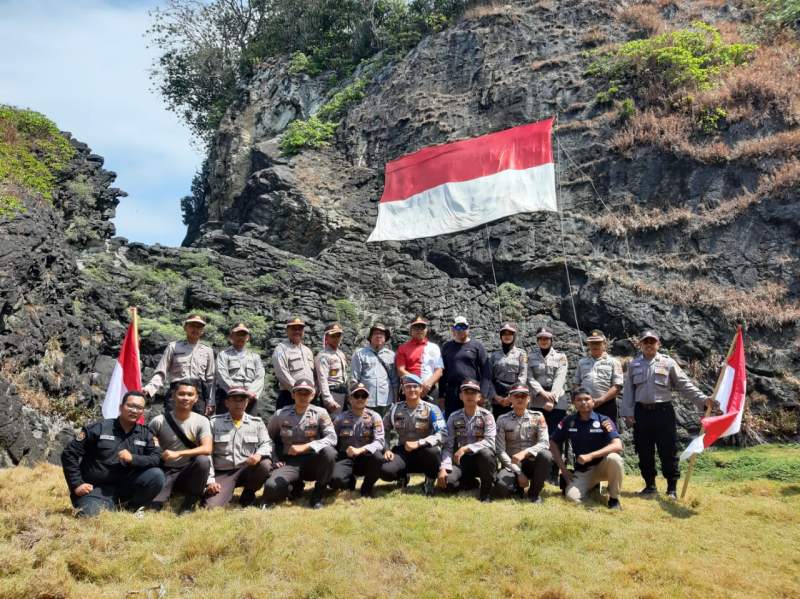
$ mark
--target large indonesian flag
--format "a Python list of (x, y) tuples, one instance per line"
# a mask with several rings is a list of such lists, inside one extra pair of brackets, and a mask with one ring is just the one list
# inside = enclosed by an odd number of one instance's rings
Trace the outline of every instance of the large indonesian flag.
[(694, 439), (679, 458), (684, 460), (712, 445), (718, 438), (730, 436), (739, 432), (745, 406), (746, 380), (745, 358), (741, 326), (739, 327), (717, 384), (713, 398), (719, 402), (722, 415), (703, 418), (701, 422), (704, 433)]
[(552, 118), (535, 123), (521, 126), (471, 139), (426, 148), (387, 163), (385, 170), (385, 188), (380, 201), (376, 226), (367, 241), (407, 240), (466, 230), (482, 224), (522, 212), (557, 211), (554, 168), (551, 145)]
[(114, 368), (102, 407), (103, 418), (115, 418), (119, 416), (119, 408), (123, 396), (129, 391), (142, 391), (138, 337), (135, 317), (128, 328), (121, 349), (119, 357)]

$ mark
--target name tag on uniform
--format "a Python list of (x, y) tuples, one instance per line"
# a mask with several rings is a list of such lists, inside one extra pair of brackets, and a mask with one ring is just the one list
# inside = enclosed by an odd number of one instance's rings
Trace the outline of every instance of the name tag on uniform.
[(579, 430), (576, 428), (569, 428), (568, 431), (571, 432), (576, 432)]
[(250, 443), (257, 443), (259, 439), (257, 435), (245, 435), (244, 437), (244, 441)]
[(116, 437), (112, 435), (105, 435), (101, 434), (99, 438), (101, 440), (108, 440), (112, 441), (116, 440)]
[(662, 367), (659, 367), (655, 368), (655, 374), (662, 375), (667, 375), (668, 373), (668, 369)]
[(219, 442), (229, 442), (231, 438), (231, 434), (229, 432), (228, 434), (224, 434), (216, 436), (216, 441)]
[(134, 445), (141, 446), (146, 446), (146, 442), (142, 440), (134, 440)]

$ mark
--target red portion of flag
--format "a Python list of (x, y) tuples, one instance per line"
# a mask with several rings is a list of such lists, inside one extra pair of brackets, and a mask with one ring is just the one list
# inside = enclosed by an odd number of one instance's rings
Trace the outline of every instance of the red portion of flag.
[(125, 338), (123, 342), (118, 360), (122, 366), (123, 374), (123, 382), (127, 391), (141, 391), (142, 387), (140, 365), (140, 359), (138, 343), (138, 334), (135, 327), (135, 323), (133, 321), (129, 326)]
[(743, 338), (741, 329), (739, 327), (732, 350), (727, 359), (726, 366), (734, 371), (733, 379), (731, 385), (730, 393), (724, 415), (703, 418), (701, 422), (705, 433), (703, 442), (704, 447), (708, 447), (727, 432), (731, 434), (738, 432), (738, 427), (733, 431), (727, 431), (739, 418), (745, 405), (746, 383), (746, 371)]
[(385, 185), (381, 203), (403, 200), (443, 184), (467, 181), (509, 170), (524, 170), (552, 162), (551, 133), (553, 118), (466, 140), (426, 148), (387, 163), (385, 171)]

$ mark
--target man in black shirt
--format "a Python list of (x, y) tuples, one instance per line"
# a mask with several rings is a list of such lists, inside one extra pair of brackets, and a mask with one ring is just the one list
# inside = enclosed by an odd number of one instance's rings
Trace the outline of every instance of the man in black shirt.
[(445, 399), (445, 418), (455, 411), (461, 408), (461, 402), (459, 397), (460, 387), (465, 380), (474, 380), (480, 383), (484, 406), (490, 406), (494, 391), (491, 380), (491, 370), (485, 348), (480, 342), (471, 339), (469, 333), (469, 324), (466, 318), (458, 315), (454, 320), (452, 329), (453, 339), (445, 343), (442, 348), (442, 357), (444, 365), (444, 371), (440, 383), (440, 393)]
[(119, 418), (106, 419), (84, 427), (63, 451), (61, 459), (73, 506), (79, 510), (78, 515), (84, 517), (94, 516), (103, 510), (115, 511), (119, 505), (134, 511), (150, 503), (160, 491), (165, 481), (164, 473), (158, 467), (162, 453), (148, 427), (136, 423), (145, 408), (145, 398), (141, 392), (133, 391), (123, 396)]

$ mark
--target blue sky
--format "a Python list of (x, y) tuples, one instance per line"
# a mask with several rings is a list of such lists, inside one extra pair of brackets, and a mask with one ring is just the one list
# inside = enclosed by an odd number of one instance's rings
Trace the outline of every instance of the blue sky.
[(0, 0), (0, 102), (33, 109), (42, 112), (105, 158), (105, 168), (117, 172), (116, 186), (128, 192), (129, 196), (121, 200), (115, 220), (117, 234), (133, 241), (178, 245), (186, 232), (181, 220), (179, 199), (189, 193), (191, 180), (202, 160), (202, 152), (176, 116), (166, 110), (160, 96), (151, 90), (148, 74), (156, 50), (148, 48), (144, 34), (150, 23), (148, 10), (159, 3), (154, 1), (89, 0)]

